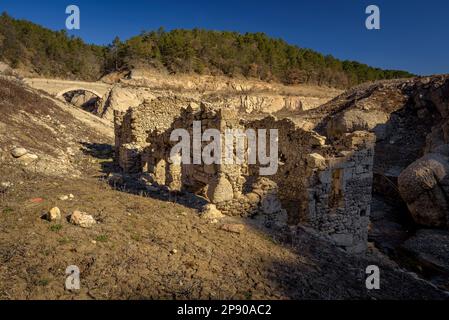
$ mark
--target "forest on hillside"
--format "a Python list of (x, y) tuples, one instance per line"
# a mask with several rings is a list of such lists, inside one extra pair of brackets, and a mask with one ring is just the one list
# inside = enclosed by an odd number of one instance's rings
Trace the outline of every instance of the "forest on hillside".
[(312, 50), (290, 45), (281, 39), (273, 39), (262, 33), (241, 33), (222, 31), (212, 31), (199, 29), (166, 31), (162, 28), (156, 31), (144, 32), (123, 42), (118, 37), (108, 46), (86, 44), (82, 39), (68, 35), (65, 30), (53, 31), (28, 21), (15, 19), (4, 13), (0, 17), (0, 59), (8, 63), (15, 68), (27, 68), (43, 76), (85, 80), (96, 80), (109, 72), (127, 70), (138, 67), (151, 68), (172, 73), (191, 73), (213, 75), (241, 76), (261, 79), (265, 81), (277, 81), (286, 84), (299, 84), (303, 83), (345, 88), (365, 82), (384, 79), (404, 78), (414, 76), (406, 71), (384, 70), (353, 61), (341, 61), (330, 55), (325, 56)]

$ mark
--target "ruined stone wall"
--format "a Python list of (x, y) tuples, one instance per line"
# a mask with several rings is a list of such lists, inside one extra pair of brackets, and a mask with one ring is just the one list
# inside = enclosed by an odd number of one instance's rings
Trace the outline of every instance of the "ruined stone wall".
[(309, 155), (308, 176), (308, 187), (300, 211), (300, 223), (308, 225), (329, 237), (338, 245), (354, 252), (360, 252), (366, 249), (369, 218), (371, 207), (373, 177), (374, 135), (364, 132), (355, 132), (344, 137), (338, 142), (335, 154), (325, 158), (315, 154)]
[(131, 108), (126, 112), (116, 111), (114, 113), (116, 157), (121, 168), (127, 173), (137, 173), (142, 171), (142, 161), (141, 157), (143, 151), (149, 144), (148, 140), (149, 134), (158, 134), (169, 128), (176, 117), (179, 116), (180, 110), (184, 106), (185, 102), (176, 98), (169, 97), (167, 98), (161, 98), (147, 102), (137, 107)]
[[(117, 114), (118, 134), (119, 163), (124, 170), (136, 170), (144, 175), (150, 185), (175, 191), (187, 191), (205, 197), (223, 213), (232, 216), (249, 216), (263, 212), (267, 225), (287, 223), (294, 224), (301, 223), (312, 228), (338, 245), (353, 251), (362, 251), (366, 246), (371, 197), (374, 135), (364, 132), (348, 134), (326, 145), (326, 138), (289, 119), (278, 119), (271, 117), (255, 120), (242, 120), (236, 112), (212, 107), (202, 104), (199, 110), (187, 109), (169, 110), (162, 104), (153, 103), (129, 110), (126, 115)], [(218, 129), (221, 134), (222, 157), (225, 151), (224, 136), (226, 129), (252, 130), (265, 129), (278, 129), (279, 168), (274, 175), (264, 177), (260, 175), (260, 165), (248, 164), (247, 159), (241, 164), (179, 164), (170, 159), (170, 151), (177, 142), (169, 140), (171, 133), (178, 128), (187, 129), (192, 137), (194, 121), (201, 121), (201, 134), (207, 129)], [(194, 153), (192, 142), (190, 156)], [(203, 147), (211, 142), (203, 142)], [(244, 145), (248, 149), (248, 140)]]
[[(273, 116), (263, 119), (247, 123), (247, 127), (278, 129), (279, 135), (278, 143), (279, 149), (279, 168), (276, 174), (268, 178), (278, 185), (278, 193), (283, 206), (288, 212), (288, 217), (291, 224), (303, 223), (310, 226), (324, 235), (329, 237), (338, 245), (354, 251), (361, 251), (366, 247), (372, 189), (374, 147), (375, 135), (365, 132), (356, 132), (345, 136), (331, 144), (326, 144), (326, 138), (313, 131), (307, 131), (289, 119), (276, 120)], [(255, 177), (258, 172), (258, 166), (250, 166), (250, 176)]]

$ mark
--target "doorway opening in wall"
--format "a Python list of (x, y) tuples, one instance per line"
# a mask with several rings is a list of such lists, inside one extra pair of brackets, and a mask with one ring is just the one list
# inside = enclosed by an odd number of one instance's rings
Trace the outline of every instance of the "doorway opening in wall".
[(344, 197), (343, 196), (343, 169), (337, 169), (333, 170), (332, 175), (331, 196), (329, 200), (330, 206), (333, 209), (333, 213), (335, 213), (337, 209), (343, 206)]

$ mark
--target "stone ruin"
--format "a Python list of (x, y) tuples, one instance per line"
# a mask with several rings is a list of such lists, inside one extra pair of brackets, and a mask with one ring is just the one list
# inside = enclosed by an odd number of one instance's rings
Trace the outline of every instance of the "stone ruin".
[[(252, 118), (243, 119), (237, 112), (202, 104), (199, 108), (183, 107), (183, 101), (172, 97), (156, 99), (124, 112), (115, 111), (116, 160), (124, 173), (135, 176), (146, 182), (151, 189), (158, 188), (195, 194), (203, 197), (216, 206), (223, 214), (231, 216), (262, 216), (266, 225), (279, 227), (300, 224), (351, 252), (362, 252), (366, 249), (370, 209), (375, 136), (363, 130), (348, 134), (328, 145), (325, 137), (288, 118), (278, 119), (272, 116), (258, 119)], [(271, 176), (260, 176), (260, 165), (248, 164), (247, 160), (240, 164), (180, 164), (171, 160), (170, 151), (177, 142), (170, 141), (171, 132), (180, 127), (191, 131), (193, 121), (201, 120), (203, 130), (214, 128), (219, 130), (223, 136), (226, 129), (278, 129), (278, 172)], [(249, 148), (246, 140), (245, 148)]]

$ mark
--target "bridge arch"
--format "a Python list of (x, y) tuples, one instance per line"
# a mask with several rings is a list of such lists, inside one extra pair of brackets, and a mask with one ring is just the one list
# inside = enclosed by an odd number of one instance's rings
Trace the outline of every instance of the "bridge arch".
[(103, 95), (92, 89), (90, 89), (83, 87), (70, 87), (72, 88), (67, 88), (62, 90), (58, 92), (56, 96), (59, 98), (63, 98), (64, 95), (70, 92), (77, 91), (86, 91), (91, 93), (98, 97), (100, 99), (104, 98), (103, 97)]

